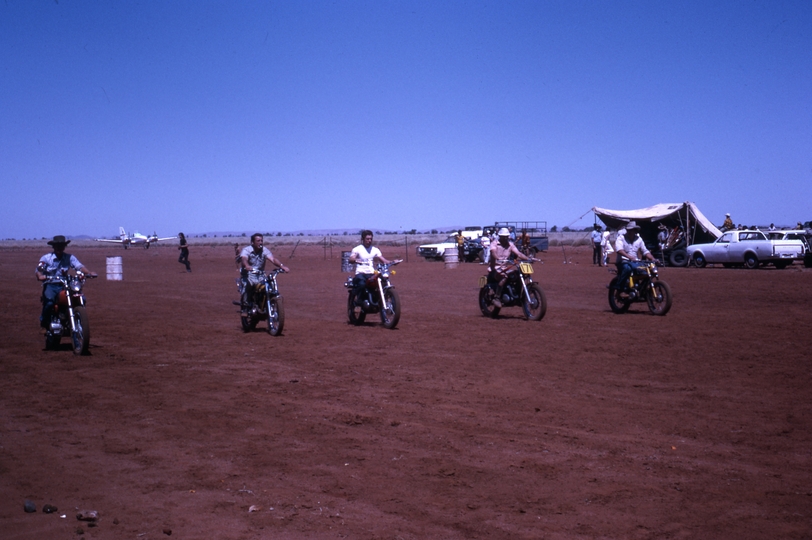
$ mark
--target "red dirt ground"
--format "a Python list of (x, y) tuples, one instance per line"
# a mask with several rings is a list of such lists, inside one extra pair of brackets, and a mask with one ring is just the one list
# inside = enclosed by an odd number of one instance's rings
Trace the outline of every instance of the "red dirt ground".
[[(404, 313), (397, 329), (347, 325), (340, 257), (325, 260), (320, 248), (275, 249), (293, 272), (278, 278), (288, 314), (282, 337), (240, 331), (232, 247), (200, 247), (192, 249), (193, 274), (183, 272), (172, 246), (141, 250), (90, 248), (70, 250), (91, 269), (104, 274), (106, 256), (123, 256), (125, 281), (94, 280), (85, 287), (92, 332), (91, 356), (76, 357), (68, 350), (47, 352), (37, 323), (39, 287), (32, 274), (43, 249), (0, 250), (2, 301), (0, 359), (0, 536), (7, 539), (77, 538), (106, 539), (180, 539), (329, 538), (387, 539), (758, 538), (812, 538), (812, 338), (812, 270), (795, 265), (785, 270), (663, 269), (660, 276), (672, 286), (675, 305), (666, 317), (651, 316), (640, 303), (624, 316), (610, 313), (606, 297), (607, 270), (591, 266), (588, 250), (570, 250), (572, 264), (564, 264), (560, 248), (554, 248), (535, 269), (550, 306), (542, 322), (524, 321), (519, 308), (507, 308), (499, 320), (482, 318), (477, 307), (477, 279), (485, 267), (471, 263), (452, 270), (411, 257), (392, 278), (401, 295)], [(101, 516), (96, 528), (76, 520), (77, 510), (97, 510)], [(26, 498), (37, 504), (37, 513), (23, 513)], [(403, 256), (396, 248), (382, 246), (386, 257)], [(57, 514), (42, 514), (44, 503), (58, 506)]]

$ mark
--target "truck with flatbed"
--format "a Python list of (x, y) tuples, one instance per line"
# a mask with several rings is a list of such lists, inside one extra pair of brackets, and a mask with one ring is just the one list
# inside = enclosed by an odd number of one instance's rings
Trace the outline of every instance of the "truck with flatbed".
[[(547, 232), (547, 221), (496, 221), (493, 226), (494, 232), (502, 228), (507, 228), (511, 233), (511, 239), (519, 249), (525, 251), (527, 255), (534, 255), (540, 252), (546, 252), (549, 247), (549, 240)], [(525, 246), (522, 238), (526, 233), (527, 241)]]

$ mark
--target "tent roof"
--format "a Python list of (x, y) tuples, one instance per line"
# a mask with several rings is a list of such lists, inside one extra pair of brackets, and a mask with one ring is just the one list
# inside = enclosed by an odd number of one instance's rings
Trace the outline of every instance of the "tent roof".
[(619, 228), (625, 225), (628, 221), (633, 220), (640, 222), (661, 222), (669, 226), (684, 225), (684, 221), (690, 217), (691, 224), (698, 224), (703, 232), (711, 236), (715, 239), (721, 236), (721, 231), (706, 218), (694, 203), (690, 202), (682, 203), (662, 203), (644, 208), (632, 210), (612, 210), (593, 206), (592, 210), (607, 226)]

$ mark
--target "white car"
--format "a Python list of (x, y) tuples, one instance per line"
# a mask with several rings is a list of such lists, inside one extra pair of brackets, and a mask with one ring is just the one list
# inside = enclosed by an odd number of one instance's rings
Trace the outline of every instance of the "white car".
[(784, 268), (792, 264), (793, 260), (804, 258), (805, 244), (801, 240), (791, 239), (770, 240), (763, 232), (756, 230), (734, 230), (726, 232), (713, 243), (703, 244), (693, 244), (687, 248), (688, 258), (698, 267), (704, 267), (707, 263), (715, 264), (720, 263), (726, 267), (743, 265), (747, 268), (756, 268), (761, 265), (772, 264), (778, 268)]
[[(457, 241), (458, 233), (454, 233), (442, 242), (438, 243), (420, 245), (417, 249), (418, 255), (430, 260), (442, 260), (447, 249), (457, 250)], [(462, 235), (465, 239), (466, 249), (466, 258), (468, 258), (469, 252), (477, 251), (476, 256), (478, 256), (478, 252), (482, 249), (478, 240), (482, 235), (482, 230), (471, 230), (467, 229), (462, 231)], [(479, 246), (477, 250), (473, 243), (475, 243)]]
[(799, 240), (803, 242), (805, 249), (805, 253), (810, 253), (810, 246), (806, 232), (803, 230), (793, 229), (795, 230), (780, 230), (770, 231), (766, 234), (770, 240)]

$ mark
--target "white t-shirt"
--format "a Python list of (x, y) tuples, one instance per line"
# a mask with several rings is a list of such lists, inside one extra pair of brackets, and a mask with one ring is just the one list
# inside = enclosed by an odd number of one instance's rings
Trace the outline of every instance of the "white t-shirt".
[(368, 252), (362, 243), (354, 248), (351, 253), (356, 254), (356, 274), (373, 274), (375, 270), (374, 267), (374, 260), (376, 256), (382, 258), (382, 252), (377, 247), (372, 246)]

